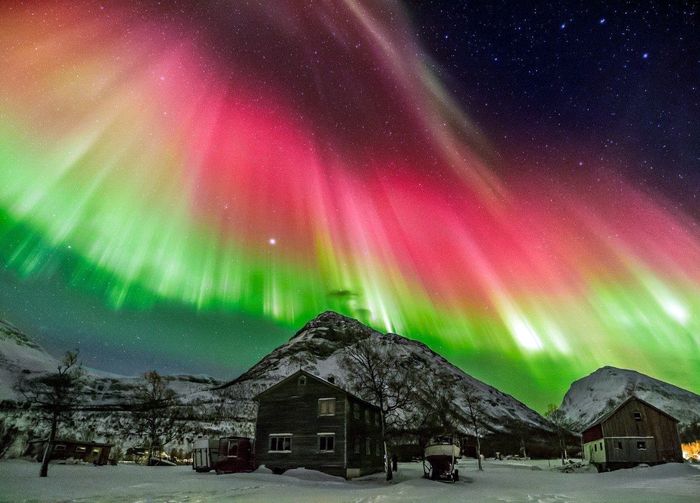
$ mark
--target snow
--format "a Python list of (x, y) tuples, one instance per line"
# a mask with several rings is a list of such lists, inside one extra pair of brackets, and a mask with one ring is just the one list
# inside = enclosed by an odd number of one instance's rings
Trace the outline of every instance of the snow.
[[(420, 463), (400, 463), (394, 481), (386, 483), (381, 473), (349, 481), (306, 470), (293, 470), (283, 475), (274, 475), (263, 469), (247, 474), (216, 475), (212, 472), (200, 474), (187, 467), (147, 467), (132, 465), (104, 466), (51, 464), (48, 478), (38, 478), (39, 464), (22, 460), (0, 461), (0, 502), (42, 501), (205, 502), (231, 501), (320, 502), (347, 502), (362, 503), (427, 501), (454, 502), (467, 500), (485, 502), (642, 502), (688, 502), (696, 498), (700, 481), (700, 470), (685, 464), (671, 464), (648, 468), (639, 468), (600, 474), (594, 473), (564, 474), (548, 469), (548, 464), (556, 465), (557, 461), (523, 462), (509, 462), (485, 461), (485, 472), (476, 472), (473, 459), (460, 464), (460, 481), (456, 483), (434, 482), (421, 478), (422, 468)], [(539, 466), (541, 470), (521, 469), (528, 466)]]

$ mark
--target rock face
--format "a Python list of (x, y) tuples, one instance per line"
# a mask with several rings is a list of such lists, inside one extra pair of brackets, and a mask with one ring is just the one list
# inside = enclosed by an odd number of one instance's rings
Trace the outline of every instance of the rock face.
[(339, 362), (347, 350), (359, 341), (370, 338), (390, 353), (409, 359), (412, 366), (429, 388), (438, 389), (444, 382), (457, 382), (454, 386), (457, 405), (465, 410), (466, 406), (460, 387), (465, 386), (474, 389), (484, 409), (487, 428), (492, 432), (512, 433), (521, 428), (551, 432), (551, 424), (537, 413), (514, 398), (468, 375), (422, 343), (408, 339), (396, 334), (383, 334), (355, 320), (333, 312), (325, 312), (309, 322), (286, 343), (277, 348), (246, 372), (236, 379), (226, 384), (224, 388), (246, 386), (250, 389), (263, 390), (301, 368), (325, 379), (332, 378), (339, 385), (347, 388), (347, 377)]
[(631, 394), (633, 394), (675, 417), (679, 420), (681, 427), (700, 420), (700, 395), (653, 378), (635, 371), (606, 366), (573, 383), (564, 398), (560, 408), (577, 431), (581, 431), (599, 417), (614, 407)]

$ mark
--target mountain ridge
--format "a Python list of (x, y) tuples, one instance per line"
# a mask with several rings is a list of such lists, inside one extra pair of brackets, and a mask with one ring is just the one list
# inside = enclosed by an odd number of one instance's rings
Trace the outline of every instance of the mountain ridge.
[(604, 366), (573, 382), (564, 397), (560, 408), (575, 431), (580, 431), (632, 394), (677, 418), (681, 427), (700, 420), (700, 396), (690, 391), (632, 369), (624, 369), (611, 366)]

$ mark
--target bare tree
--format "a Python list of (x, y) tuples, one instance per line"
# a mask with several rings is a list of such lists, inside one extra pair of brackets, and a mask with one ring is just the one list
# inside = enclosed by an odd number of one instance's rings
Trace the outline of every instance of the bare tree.
[(366, 338), (349, 347), (339, 362), (349, 377), (349, 383), (357, 394), (379, 406), (381, 422), (381, 433), (384, 445), (386, 477), (390, 481), (393, 476), (389, 461), (390, 457), (387, 448), (388, 430), (402, 419), (399, 415), (399, 411), (408, 408), (415, 399), (415, 370), (410, 368), (409, 363), (382, 349), (376, 340)]
[(151, 462), (154, 450), (157, 449), (159, 459), (164, 446), (169, 442), (184, 435), (187, 430), (187, 414), (179, 404), (175, 391), (169, 388), (164, 378), (156, 370), (145, 372), (143, 382), (134, 389), (129, 406), (130, 414), (126, 422), (122, 424), (123, 429), (129, 434), (143, 438), (146, 442), (148, 453), (147, 463)]
[(17, 390), (25, 397), (26, 401), (50, 423), (50, 431), (48, 441), (44, 450), (40, 472), (40, 477), (46, 477), (48, 473), (48, 467), (53, 451), (55, 441), (60, 423), (65, 421), (74, 415), (78, 407), (83, 390), (83, 372), (82, 367), (78, 361), (78, 352), (68, 351), (65, 355), (58, 366), (56, 372), (46, 374), (33, 378), (20, 380), (17, 385)]
[(555, 426), (558, 439), (562, 466), (568, 458), (567, 445), (567, 435), (570, 435), (570, 431), (572, 424), (563, 411), (553, 404), (549, 404), (548, 409), (544, 416)]
[(479, 396), (474, 387), (467, 385), (463, 390), (463, 394), (466, 405), (466, 410), (469, 423), (474, 433), (476, 444), (476, 456), (479, 471), (483, 471), (481, 452), (480, 438), (482, 433), (482, 426), (484, 418), (483, 408)]

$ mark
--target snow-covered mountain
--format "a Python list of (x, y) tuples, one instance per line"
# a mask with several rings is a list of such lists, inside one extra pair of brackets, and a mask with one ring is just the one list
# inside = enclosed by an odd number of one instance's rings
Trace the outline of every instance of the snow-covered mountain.
[(574, 430), (582, 430), (596, 419), (613, 408), (623, 400), (633, 394), (677, 418), (683, 426), (700, 420), (700, 395), (648, 376), (635, 371), (606, 366), (573, 383), (564, 397), (561, 407)]
[[(60, 364), (59, 360), (48, 353), (30, 337), (8, 322), (0, 319), (0, 401), (21, 399), (13, 387), (21, 377), (55, 371)], [(84, 367), (86, 382), (91, 400), (95, 403), (115, 403), (124, 400), (127, 392), (139, 383), (141, 376), (123, 376)], [(173, 375), (165, 377), (169, 386), (177, 392), (180, 397), (193, 400), (200, 392), (219, 386), (221, 382), (209, 376)]]
[(243, 386), (260, 391), (268, 387), (301, 368), (325, 379), (332, 377), (337, 384), (347, 387), (347, 377), (339, 362), (349, 348), (361, 340), (370, 338), (391, 353), (408, 359), (429, 389), (437, 389), (452, 381), (458, 406), (465, 410), (466, 406), (462, 389), (471, 387), (478, 396), (486, 417), (487, 428), (493, 432), (512, 432), (523, 427), (536, 430), (551, 431), (551, 424), (536, 412), (514, 398), (468, 375), (422, 343), (392, 333), (383, 334), (355, 320), (333, 312), (325, 312), (309, 322), (286, 343), (274, 350), (241, 376), (225, 385), (228, 389)]
[[(20, 379), (35, 377), (43, 373), (56, 371), (60, 361), (48, 353), (30, 337), (8, 322), (0, 320), (0, 458), (22, 455), (30, 439), (45, 436), (47, 425), (21, 405), (25, 398), (15, 390), (15, 386)], [(128, 415), (124, 410), (134, 390), (142, 381), (141, 376), (122, 376), (84, 367), (85, 392), (81, 406), (89, 410), (79, 412), (69, 429), (72, 436), (112, 441), (125, 448), (139, 443), (140, 439), (126, 438), (119, 432), (118, 423)], [(223, 383), (209, 376), (171, 375), (163, 377), (169, 387), (177, 393), (179, 403), (185, 413), (192, 421), (192, 437), (201, 434), (225, 435), (238, 431), (250, 433), (251, 429), (246, 420), (237, 421), (236, 412), (244, 409), (249, 417), (252, 406), (248, 403), (240, 404), (223, 392), (214, 390)]]

